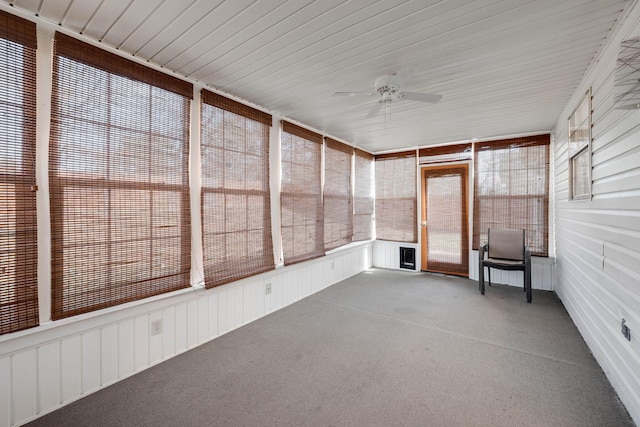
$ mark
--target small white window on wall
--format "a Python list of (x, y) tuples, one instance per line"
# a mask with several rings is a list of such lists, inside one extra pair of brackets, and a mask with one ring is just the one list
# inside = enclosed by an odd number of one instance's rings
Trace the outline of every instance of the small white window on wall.
[(589, 89), (569, 118), (569, 137), (568, 141), (569, 159), (569, 200), (589, 200), (591, 197), (591, 90)]

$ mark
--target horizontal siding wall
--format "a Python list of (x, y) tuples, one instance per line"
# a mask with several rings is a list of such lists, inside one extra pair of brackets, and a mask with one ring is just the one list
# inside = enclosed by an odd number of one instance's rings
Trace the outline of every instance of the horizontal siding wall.
[[(613, 89), (615, 63), (620, 42), (640, 34), (640, 8), (634, 1), (634, 7), (618, 25), (605, 45), (598, 59), (587, 72), (559, 119), (554, 132), (555, 193), (556, 211), (556, 290), (577, 327), (636, 423), (640, 425), (640, 110), (625, 111), (613, 109), (614, 94)], [(592, 200), (569, 202), (568, 180), (567, 119), (590, 86), (592, 91), (592, 139)], [(632, 341), (626, 341), (621, 332), (621, 322), (623, 318), (631, 329)]]
[[(244, 325), (371, 267), (373, 243), (367, 242), (347, 246), (321, 258), (287, 267), (208, 290), (191, 290), (113, 309), (41, 326), (15, 335), (22, 335), (0, 343), (0, 426), (20, 425), (96, 391)], [(162, 332), (153, 335), (152, 325), (159, 320)], [(271, 294), (266, 294), (266, 284), (271, 284)]]

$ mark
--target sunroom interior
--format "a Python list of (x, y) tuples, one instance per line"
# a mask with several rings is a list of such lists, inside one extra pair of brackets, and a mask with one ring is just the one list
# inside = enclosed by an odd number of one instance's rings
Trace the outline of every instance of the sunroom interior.
[[(75, 1), (71, 0), (1, 0), (0, 5), (0, 139), (0, 219), (0, 426), (25, 424), (373, 268), (465, 278), (477, 290), (479, 251), (490, 227), (524, 230), (532, 261), (533, 306), (537, 295), (555, 294), (633, 421), (640, 423), (640, 347), (634, 333), (640, 330), (640, 97), (640, 6), (636, 0), (551, 2), (441, 1), (307, 1), (294, 5), (284, 0), (229, 2), (196, 0), (186, 5), (158, 0)], [(492, 282), (522, 288), (523, 273), (493, 270)]]

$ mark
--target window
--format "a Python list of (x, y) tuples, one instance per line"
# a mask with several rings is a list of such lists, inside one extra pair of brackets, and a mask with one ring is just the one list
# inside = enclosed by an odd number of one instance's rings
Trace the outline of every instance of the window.
[(569, 118), (569, 137), (568, 141), (569, 159), (569, 196), (570, 200), (579, 200), (590, 199), (591, 195), (591, 95), (589, 90), (585, 95), (576, 109)]
[(53, 95), (50, 158), (51, 223), (52, 231), (52, 317), (57, 319), (167, 292), (189, 286), (190, 258), (190, 224), (188, 170), (189, 102), (192, 95), (192, 85), (56, 32), (53, 77)]
[(275, 268), (271, 230), (269, 168), (269, 136), (272, 119), (270, 115), (208, 91), (202, 91), (201, 145), (202, 165), (202, 209), (205, 282), (209, 288)]
[(403, 242), (417, 242), (416, 185), (416, 151), (375, 156), (375, 183), (376, 193), (375, 205), (376, 239)]
[(324, 255), (324, 229), (321, 187), (321, 164), (322, 136), (283, 120), (281, 148), (282, 186), (281, 187), (281, 226), (284, 261), (285, 265), (318, 257)]
[(548, 256), (548, 208), (549, 174), (549, 151), (550, 135), (544, 135), (480, 143), (475, 143), (474, 220), (473, 249), (477, 250), (481, 242), (486, 242), (488, 228), (501, 228), (524, 229), (527, 243), (533, 256)]
[(347, 145), (329, 138), (325, 138), (326, 143), (325, 156), (324, 210), (324, 247), (326, 251), (352, 242), (353, 236), (353, 211), (352, 202), (351, 179), (353, 148)]
[(354, 196), (353, 235), (353, 241), (371, 240), (372, 236), (372, 232), (374, 205), (373, 185), (372, 181), (373, 175), (373, 156), (363, 151), (355, 149), (355, 175)]
[(36, 69), (35, 59), (36, 43), (36, 24), (0, 10), (0, 108), (0, 334), (9, 333), (39, 325), (37, 290), (36, 204), (35, 169), (35, 105)]

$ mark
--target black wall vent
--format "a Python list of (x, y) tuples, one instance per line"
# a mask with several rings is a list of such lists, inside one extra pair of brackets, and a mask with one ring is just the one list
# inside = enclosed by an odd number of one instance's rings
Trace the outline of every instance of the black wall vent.
[(400, 247), (400, 268), (414, 270), (416, 269), (415, 252), (415, 248)]

